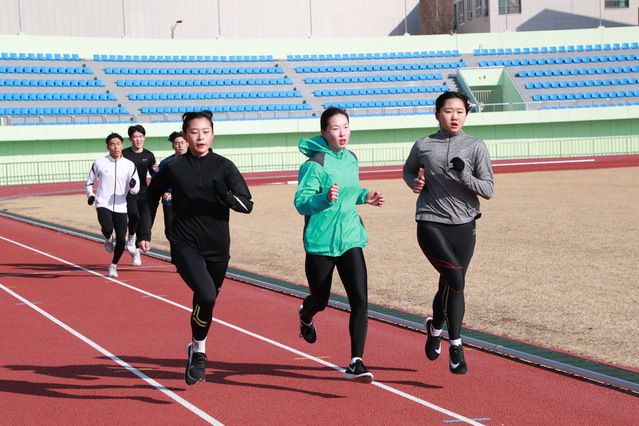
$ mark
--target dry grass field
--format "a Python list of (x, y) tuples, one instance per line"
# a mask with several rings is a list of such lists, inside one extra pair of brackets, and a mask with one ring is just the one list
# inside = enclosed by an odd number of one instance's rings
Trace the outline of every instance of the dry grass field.
[[(507, 174), (495, 175), (495, 198), (482, 201), (483, 216), (477, 224), (478, 242), (467, 278), (465, 326), (554, 348), (624, 366), (639, 368), (639, 215), (639, 168), (628, 168)], [(431, 314), (431, 302), (437, 283), (437, 275), (420, 251), (416, 241), (414, 215), (415, 196), (401, 180), (362, 181), (363, 186), (383, 192), (387, 200), (385, 207), (360, 206), (360, 212), (369, 233), (369, 244), (365, 250), (369, 273), (369, 301), (422, 315)], [(232, 214), (232, 267), (305, 285), (303, 248), (301, 238), (303, 219), (295, 210), (292, 203), (295, 186), (283, 184), (251, 187), (256, 207), (251, 215)], [(98, 226), (94, 209), (86, 204), (84, 195), (33, 197), (0, 201), (1, 209), (98, 233)], [(159, 215), (154, 230), (154, 246), (167, 249)], [(334, 293), (345, 294), (337, 278), (333, 288)], [(110, 261), (105, 252), (104, 265)], [(293, 301), (290, 310), (297, 309)]]

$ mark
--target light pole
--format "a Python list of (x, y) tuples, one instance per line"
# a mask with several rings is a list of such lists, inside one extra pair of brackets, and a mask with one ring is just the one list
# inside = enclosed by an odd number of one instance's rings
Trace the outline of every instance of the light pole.
[(180, 20), (177, 20), (171, 27), (171, 36), (172, 40), (174, 38), (175, 30), (178, 24), (182, 23), (184, 21)]

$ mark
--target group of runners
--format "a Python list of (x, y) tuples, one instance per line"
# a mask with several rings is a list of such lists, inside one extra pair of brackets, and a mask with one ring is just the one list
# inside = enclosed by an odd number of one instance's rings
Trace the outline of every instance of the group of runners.
[[(140, 253), (151, 249), (151, 232), (159, 202), (163, 202), (166, 235), (170, 244), (171, 260), (180, 276), (193, 292), (193, 307), (190, 319), (191, 339), (186, 347), (187, 361), (184, 377), (187, 384), (192, 385), (206, 378), (206, 340), (230, 258), (229, 218), (231, 210), (248, 215), (253, 209), (252, 196), (243, 176), (232, 162), (211, 150), (214, 133), (212, 115), (208, 110), (183, 114), (182, 131), (169, 136), (176, 153), (156, 166), (154, 154), (143, 148), (145, 131), (140, 125), (129, 127), (130, 148), (123, 149), (123, 138), (113, 133), (106, 138), (109, 155), (96, 161), (89, 174), (86, 189), (89, 205), (95, 202), (106, 251), (113, 254), (108, 276), (117, 277), (117, 264), (126, 247), (131, 254), (133, 265), (140, 265)], [(460, 334), (465, 308), (465, 276), (475, 247), (475, 222), (480, 216), (479, 197), (491, 199), (494, 187), (491, 163), (485, 142), (464, 133), (462, 129), (472, 104), (464, 94), (452, 91), (441, 94), (435, 104), (435, 117), (439, 123), (439, 131), (415, 142), (404, 165), (403, 178), (408, 187), (418, 195), (416, 204), (417, 240), (425, 256), (439, 274), (439, 281), (432, 304), (433, 315), (424, 322), (427, 333), (425, 352), (428, 360), (435, 360), (441, 354), (441, 339), (444, 326), (448, 329), (450, 371), (455, 374), (468, 373)], [(304, 217), (303, 240), (309, 294), (298, 308), (300, 337), (310, 344), (319, 338), (314, 318), (329, 305), (333, 272), (337, 270), (346, 291), (350, 307), (350, 362), (343, 375), (347, 379), (364, 383), (373, 382), (373, 375), (362, 362), (367, 332), (368, 278), (363, 249), (367, 243), (367, 234), (356, 207), (363, 204), (381, 207), (386, 203), (384, 193), (360, 187), (358, 158), (348, 147), (351, 132), (348, 112), (339, 108), (327, 108), (320, 117), (320, 136), (300, 139), (299, 149), (308, 159), (299, 169), (298, 184), (293, 202), (296, 209)], [(97, 193), (93, 195), (93, 183), (99, 181)], [(147, 188), (147, 174), (153, 176)]]

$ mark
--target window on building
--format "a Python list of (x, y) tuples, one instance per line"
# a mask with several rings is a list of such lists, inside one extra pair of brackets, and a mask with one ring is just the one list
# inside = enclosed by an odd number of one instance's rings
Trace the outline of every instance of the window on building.
[(454, 4), (455, 11), (456, 25), (464, 24), (465, 20), (465, 13), (464, 2), (463, 0)]
[(498, 6), (499, 8), (499, 14), (508, 14), (521, 13), (521, 0), (499, 0)]
[(605, 0), (605, 8), (628, 8), (629, 6), (629, 0)]
[(479, 17), (484, 15), (482, 0), (475, 0), (475, 7), (476, 13), (475, 11), (475, 16)]
[(469, 21), (473, 19), (473, 8), (472, 4), (473, 0), (467, 0), (467, 8), (466, 6), (467, 12), (467, 18)]

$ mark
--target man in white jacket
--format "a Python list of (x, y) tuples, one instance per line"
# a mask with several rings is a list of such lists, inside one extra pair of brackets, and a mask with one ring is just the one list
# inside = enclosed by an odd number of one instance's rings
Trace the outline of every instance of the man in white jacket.
[[(108, 277), (118, 277), (117, 265), (125, 249), (127, 226), (127, 206), (126, 197), (128, 193), (137, 194), (140, 187), (134, 163), (122, 156), (123, 144), (123, 139), (118, 133), (113, 133), (106, 137), (106, 143), (109, 155), (98, 159), (93, 164), (85, 186), (89, 206), (95, 203), (99, 222), (101, 227), (101, 231), (105, 238), (104, 246), (106, 251), (113, 254), (112, 262), (108, 269)], [(98, 186), (94, 196), (93, 186), (97, 180)], [(115, 230), (115, 243), (112, 236)]]

